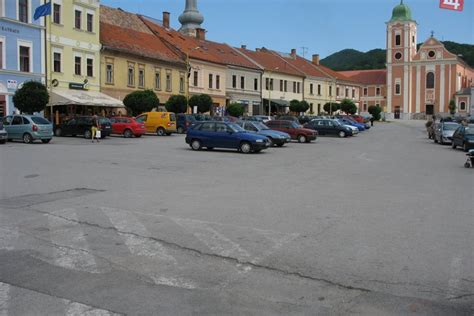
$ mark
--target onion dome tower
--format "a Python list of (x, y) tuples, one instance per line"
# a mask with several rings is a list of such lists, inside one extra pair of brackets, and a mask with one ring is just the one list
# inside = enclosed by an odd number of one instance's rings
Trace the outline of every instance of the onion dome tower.
[(189, 36), (196, 36), (196, 29), (201, 28), (201, 24), (205, 21), (203, 15), (198, 11), (197, 6), (197, 0), (186, 0), (186, 6), (184, 11), (179, 17), (179, 21), (182, 25), (179, 31), (183, 34)]

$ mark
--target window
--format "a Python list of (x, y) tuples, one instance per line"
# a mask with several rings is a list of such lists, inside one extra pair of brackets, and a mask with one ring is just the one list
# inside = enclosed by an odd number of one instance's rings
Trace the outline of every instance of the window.
[(77, 29), (81, 29), (82, 12), (78, 10), (75, 10), (75, 28)]
[(216, 89), (218, 89), (219, 91), (220, 87), (220, 75), (216, 75)]
[(53, 23), (57, 24), (61, 24), (61, 5), (55, 3), (53, 6)]
[(87, 31), (89, 32), (93, 32), (93, 21), (94, 17), (93, 15), (88, 13), (87, 16)]
[(435, 77), (433, 72), (428, 72), (426, 76), (426, 88), (429, 89), (434, 89), (435, 81)]
[(171, 72), (167, 72), (166, 75), (166, 91), (172, 91), (172, 76)]
[(354, 100), (355, 96), (355, 89), (352, 89), (352, 97)]
[(280, 80), (280, 91), (283, 92), (283, 87), (284, 89), (283, 84), (284, 84), (283, 80)]
[(193, 84), (196, 88), (198, 85), (198, 72), (196, 71), (194, 71), (193, 78)]
[(19, 60), (20, 67), (20, 71), (23, 72), (30, 72), (30, 48), (25, 46), (20, 46), (19, 51), (19, 55), (20, 62)]
[(269, 90), (270, 89), (269, 84), (269, 78), (265, 78), (265, 86), (266, 90)]
[(415, 36), (412, 36), (412, 44), (415, 44)]
[(401, 93), (401, 85), (400, 83), (396, 83), (395, 86), (395, 93), (396, 95), (400, 95)]
[(365, 111), (366, 113), (367, 109), (367, 103), (364, 103), (363, 106), (363, 111)]
[(179, 89), (180, 93), (184, 93), (185, 91), (185, 81), (184, 74), (181, 74), (180, 77), (179, 87), (180, 87)]
[(200, 126), (199, 130), (201, 131), (210, 132), (214, 132), (215, 128), (215, 123), (204, 123)]
[(376, 88), (376, 96), (380, 96), (381, 94), (381, 89), (380, 88)]
[(297, 93), (300, 93), (301, 89), (300, 91), (301, 83), (299, 82), (297, 82)]
[(318, 94), (320, 97), (321, 93), (321, 86), (322, 85), (318, 84)]
[(395, 59), (398, 60), (400, 60), (402, 57), (402, 53), (398, 52), (395, 54)]
[(143, 69), (139, 69), (138, 78), (138, 87), (143, 88), (145, 87), (145, 70)]
[(368, 88), (364, 88), (363, 91), (363, 95), (366, 96), (368, 95)]
[(237, 77), (238, 76), (234, 75), (232, 77), (232, 87), (235, 88), (236, 88), (237, 84)]
[(270, 79), (270, 90), (272, 90), (273, 92), (274, 88), (274, 79)]
[(29, 14), (28, 9), (29, 3), (28, 5), (28, 0), (18, 0), (18, 20), (24, 23), (28, 23), (28, 16)]
[(430, 58), (434, 58), (435, 56), (435, 52), (433, 51), (429, 51), (428, 55)]
[(213, 74), (209, 74), (209, 89), (212, 89), (213, 87)]
[(0, 69), (3, 69), (4, 68), (3, 63), (4, 56), (3, 55), (3, 43), (4, 42), (0, 41)]
[(114, 80), (114, 68), (113, 64), (106, 64), (106, 83), (109, 84), (113, 84)]
[(461, 111), (465, 111), (466, 109), (466, 103), (465, 102), (461, 102), (460, 105), (460, 107), (459, 107)]
[(134, 65), (129, 65), (128, 68), (128, 86), (132, 87), (135, 86), (135, 81), (134, 73), (135, 69)]
[(313, 91), (313, 84), (310, 84), (310, 94), (313, 95), (314, 94)]
[(15, 116), (12, 121), (12, 124), (10, 125), (22, 125), (23, 123), (22, 117), (20, 116)]
[(60, 73), (61, 71), (61, 53), (55, 52), (53, 54), (53, 71), (57, 73)]
[(254, 90), (256, 91), (260, 90), (258, 88), (258, 80), (256, 77), (254, 80)]
[(332, 97), (332, 86), (329, 86), (329, 96)]
[(157, 90), (161, 90), (161, 73), (160, 69), (156, 69), (155, 72), (155, 89)]
[(288, 82), (286, 79), (284, 82), (284, 92), (287, 92), (288, 90)]
[(348, 97), (349, 95), (349, 90), (347, 87), (345, 90), (345, 97)]
[(401, 35), (397, 34), (395, 37), (395, 44), (396, 46), (400, 46), (401, 44)]
[(94, 65), (93, 67), (94, 60), (91, 58), (87, 58), (86, 62), (87, 66), (87, 76), (89, 77), (93, 77), (94, 75)]
[(339, 96), (340, 94), (340, 89), (338, 86), (336, 89), (336, 96)]
[(296, 93), (296, 82), (293, 82), (293, 93)]

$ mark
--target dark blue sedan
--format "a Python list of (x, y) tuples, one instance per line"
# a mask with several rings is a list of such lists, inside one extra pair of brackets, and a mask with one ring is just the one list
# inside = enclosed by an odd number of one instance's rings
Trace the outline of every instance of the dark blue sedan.
[(186, 138), (186, 142), (194, 150), (200, 150), (204, 147), (210, 150), (217, 148), (223, 148), (236, 149), (243, 153), (248, 153), (252, 152), (257, 153), (268, 148), (271, 144), (267, 137), (262, 136), (252, 133), (246, 131), (235, 123), (225, 122), (201, 122), (188, 129)]
[(340, 122), (346, 125), (350, 125), (358, 128), (359, 131), (365, 131), (366, 129), (366, 128), (365, 124), (358, 123), (355, 121), (350, 120), (346, 118), (338, 118)]

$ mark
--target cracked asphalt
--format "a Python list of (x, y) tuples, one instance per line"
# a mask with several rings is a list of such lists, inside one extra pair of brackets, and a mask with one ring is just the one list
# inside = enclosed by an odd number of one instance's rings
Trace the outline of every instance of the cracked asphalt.
[(382, 124), (351, 139), (321, 138), (314, 144), (292, 144), (256, 155), (242, 155), (232, 151), (192, 152), (180, 135), (162, 138), (148, 136), (141, 139), (109, 138), (97, 145), (80, 138), (56, 138), (49, 145), (12, 143), (0, 147), (0, 315), (405, 315), (474, 315), (474, 219), (473, 170), (463, 169), (464, 153), (427, 141), (422, 121)]

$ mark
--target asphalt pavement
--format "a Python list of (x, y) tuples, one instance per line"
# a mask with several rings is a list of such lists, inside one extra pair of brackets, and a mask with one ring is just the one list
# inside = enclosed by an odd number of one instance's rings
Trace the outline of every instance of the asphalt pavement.
[(462, 151), (435, 144), (426, 137), (423, 121), (380, 123), (353, 138), (322, 137), (312, 144), (292, 143), (282, 148), (272, 148), (260, 154), (246, 155), (223, 150), (193, 152), (185, 143), (183, 134), (168, 137), (146, 136), (139, 139), (109, 138), (95, 144), (80, 137), (56, 138), (49, 144), (27, 145), (17, 142), (0, 145), (0, 315), (415, 315), (474, 315), (474, 169), (464, 169), (465, 156)]

